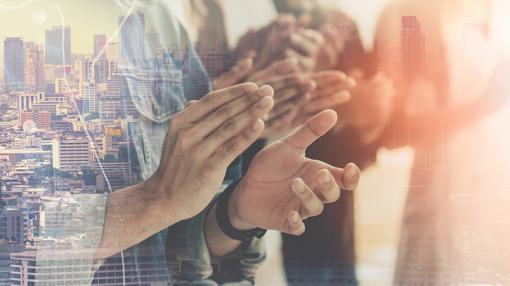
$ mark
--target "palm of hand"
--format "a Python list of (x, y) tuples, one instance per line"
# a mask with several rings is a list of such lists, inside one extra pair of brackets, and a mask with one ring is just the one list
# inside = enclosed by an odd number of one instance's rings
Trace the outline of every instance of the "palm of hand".
[[(303, 150), (298, 149), (285, 141), (280, 141), (269, 146), (257, 155), (252, 162), (243, 182), (243, 186), (238, 194), (238, 198), (241, 206), (238, 210), (238, 215), (251, 224), (256, 225), (268, 229), (287, 229), (287, 220), (289, 212), (293, 210), (303, 213), (302, 206), (300, 201), (291, 190), (291, 183), (294, 178), (302, 178), (309, 186), (313, 191), (317, 185), (317, 182), (311, 178), (320, 170), (330, 166), (322, 162), (306, 158)], [(279, 160), (274, 158), (282, 158)]]

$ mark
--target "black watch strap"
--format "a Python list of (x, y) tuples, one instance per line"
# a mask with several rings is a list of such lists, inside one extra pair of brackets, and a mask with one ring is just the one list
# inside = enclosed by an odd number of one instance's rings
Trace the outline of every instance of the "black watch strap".
[(216, 219), (219, 226), (223, 233), (232, 239), (240, 241), (248, 240), (254, 237), (261, 238), (263, 237), (267, 230), (259, 228), (257, 228), (246, 230), (240, 230), (234, 227), (231, 222), (229, 217), (228, 210), (228, 204), (229, 200), (239, 181), (237, 181), (227, 187), (220, 195), (217, 202), (216, 209)]

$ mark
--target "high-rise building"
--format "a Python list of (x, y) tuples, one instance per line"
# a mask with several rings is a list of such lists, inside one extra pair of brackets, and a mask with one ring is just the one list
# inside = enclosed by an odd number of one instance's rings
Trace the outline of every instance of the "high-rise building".
[(120, 35), (120, 61), (124, 63), (132, 63), (136, 62), (143, 61), (145, 56), (145, 19), (144, 14), (140, 13), (136, 13), (130, 15), (126, 17), (119, 17)]
[(402, 73), (404, 77), (404, 82), (407, 82), (411, 79), (424, 72), (426, 68), (426, 37), (421, 28), (421, 24), (416, 16), (403, 16), (401, 19), (401, 38), (402, 60), (402, 67), (403, 69)]
[(27, 236), (27, 215), (26, 210), (21, 207), (15, 206), (6, 206), (0, 213), (0, 239), (5, 239), (21, 243), (26, 241)]
[(121, 98), (120, 98), (116, 96), (102, 96), (99, 101), (99, 113), (100, 119), (104, 122), (113, 122), (119, 114), (121, 114), (120, 110), (121, 110), (122, 105), (121, 104)]
[(89, 142), (87, 138), (83, 137), (62, 137), (60, 138), (55, 138), (52, 142), (52, 147), (53, 155), (52, 153), (53, 166), (58, 169), (71, 172), (76, 172), (80, 171), (82, 167), (89, 165)]
[(35, 91), (37, 92), (41, 92), (45, 90), (45, 66), (44, 45), (42, 44), (36, 44), (35, 47), (34, 57), (35, 81)]
[(116, 72), (117, 74), (118, 69), (118, 65), (116, 60), (108, 60), (108, 73), (107, 78), (111, 78)]
[(97, 83), (106, 83), (107, 78), (109, 73), (108, 68), (109, 70), (109, 64), (107, 59), (103, 57), (102, 57), (95, 61), (94, 70), (94, 81)]
[(82, 91), (81, 97), (83, 98), (85, 105), (83, 111), (87, 113), (90, 113), (97, 112), (96, 88), (96, 84), (92, 82), (83, 82), (81, 86), (81, 93)]
[(107, 47), (106, 51), (107, 59), (110, 61), (118, 61), (119, 47), (117, 42), (110, 42)]
[(8, 92), (20, 90), (24, 89), (25, 85), (25, 61), (23, 39), (19, 37), (15, 37), (11, 38), (6, 38), (4, 41), (4, 77), (5, 87)]
[(94, 81), (95, 79), (94, 70), (92, 67), (93, 60), (89, 58), (85, 58), (81, 59), (77, 59), (74, 63), (74, 70), (76, 74), (76, 78), (82, 83), (88, 81)]
[(102, 34), (98, 34), (100, 35), (94, 35), (94, 59), (95, 59), (99, 58), (97, 57), (106, 58), (106, 52), (105, 48), (107, 44), (107, 39), (106, 35)]
[(48, 65), (71, 65), (71, 28), (69, 27), (56, 26), (51, 29), (45, 32), (45, 63)]
[(45, 84), (44, 49), (43, 45), (32, 42), (24, 42), (25, 58), (25, 86), (31, 90), (36, 91), (44, 91), (45, 87)]
[(25, 58), (24, 60), (25, 66), (24, 71), (25, 69), (25, 86), (29, 89), (34, 90), (35, 88), (35, 63), (34, 65), (35, 59), (35, 43), (33, 42), (25, 42), (24, 45), (24, 54)]
[(117, 73), (115, 73), (108, 79), (107, 84), (107, 94), (110, 96), (120, 96), (121, 88), (121, 76)]

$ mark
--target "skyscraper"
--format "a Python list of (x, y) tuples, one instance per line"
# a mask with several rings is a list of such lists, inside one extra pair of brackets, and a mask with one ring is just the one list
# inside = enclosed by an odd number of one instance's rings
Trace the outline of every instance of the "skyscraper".
[(25, 61), (23, 41), (21, 37), (14, 37), (12, 38), (6, 38), (4, 41), (4, 78), (6, 90), (9, 92), (23, 89), (25, 85)]
[(30, 89), (36, 91), (44, 91), (45, 87), (44, 68), (44, 48), (41, 44), (37, 44), (33, 42), (24, 42), (25, 56), (25, 86)]
[(54, 26), (51, 30), (47, 30), (45, 34), (45, 60), (46, 64), (51, 65), (71, 65), (71, 27)]
[(106, 51), (107, 59), (110, 61), (118, 61), (119, 47), (118, 43), (114, 42), (110, 42), (112, 43), (109, 43), (107, 48)]
[(40, 92), (45, 90), (45, 68), (44, 45), (39, 43), (35, 45), (34, 59), (35, 73), (35, 90), (36, 92)]
[(403, 16), (401, 20), (401, 39), (402, 59), (404, 82), (407, 82), (411, 79), (424, 72), (426, 67), (426, 38), (424, 33), (422, 32), (421, 25), (416, 16)]
[(27, 88), (31, 89), (35, 89), (35, 67), (34, 63), (35, 57), (35, 43), (33, 42), (25, 42), (24, 45), (24, 54), (25, 60), (24, 58), (25, 69), (24, 67), (25, 73), (25, 84)]
[(88, 113), (97, 112), (96, 89), (96, 84), (92, 82), (83, 82), (81, 88), (81, 92), (82, 92), (81, 96), (86, 104), (84, 109), (83, 112)]
[(136, 13), (125, 17), (119, 17), (120, 35), (120, 62), (125, 63), (123, 64), (138, 62), (144, 60), (145, 34), (145, 19), (144, 14), (140, 13)]
[(106, 58), (106, 48), (103, 52), (103, 50), (107, 44), (107, 39), (106, 35), (102, 34), (98, 34), (100, 35), (94, 35), (94, 58), (98, 58), (99, 56), (102, 58)]
[(109, 64), (108, 60), (104, 57), (101, 56), (96, 62), (95, 60), (94, 69), (94, 81), (97, 83), (106, 83), (108, 76), (108, 72)]

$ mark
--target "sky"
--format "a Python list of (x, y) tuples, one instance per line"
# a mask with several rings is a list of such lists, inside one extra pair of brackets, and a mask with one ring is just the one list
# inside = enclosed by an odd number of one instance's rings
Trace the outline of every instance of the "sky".
[[(2, 42), (5, 37), (23, 37), (24, 41), (32, 41), (44, 43), (44, 31), (56, 25), (63, 25), (71, 27), (72, 35), (72, 53), (92, 53), (93, 49), (93, 34), (102, 34), (113, 35), (117, 27), (117, 19), (120, 14), (120, 10), (113, 0), (0, 0), (0, 38)], [(0, 54), (3, 53), (3, 43), (0, 47)]]

